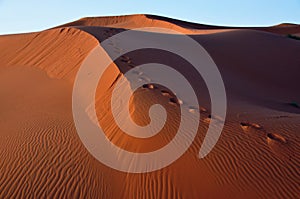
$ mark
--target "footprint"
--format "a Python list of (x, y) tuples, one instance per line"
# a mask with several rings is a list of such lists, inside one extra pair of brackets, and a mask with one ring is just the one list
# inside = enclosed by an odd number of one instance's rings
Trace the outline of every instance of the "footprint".
[(126, 63), (131, 60), (130, 57), (123, 55), (122, 54), (121, 59), (122, 62), (126, 62)]
[(282, 144), (286, 144), (287, 142), (287, 140), (282, 136), (280, 134), (268, 133), (267, 136), (268, 143), (269, 143), (274, 141)]
[(122, 48), (114, 47), (114, 52), (118, 54), (122, 54), (122, 51), (124, 50), (120, 49)]
[(141, 71), (135, 70), (133, 71), (132, 72), (132, 73), (139, 76), (143, 74), (143, 72)]
[(177, 98), (178, 100), (178, 102), (181, 106), (183, 103), (183, 101)]
[(202, 107), (199, 108), (201, 114), (202, 113), (207, 113), (208, 112), (206, 108)]
[(132, 63), (128, 65), (130, 68), (135, 68), (135, 65)]
[(144, 84), (142, 87), (146, 89), (151, 89), (152, 90), (157, 88), (155, 85), (151, 84)]
[(208, 116), (204, 121), (208, 123), (212, 121), (211, 120), (217, 121), (220, 122), (224, 122), (224, 119), (219, 116), (212, 116), (210, 113)]
[(250, 123), (246, 122), (241, 122), (240, 125), (243, 130), (247, 130), (251, 127)]
[(203, 107), (200, 106), (198, 109), (196, 106), (189, 106), (188, 109), (189, 107), (189, 112), (194, 113), (196, 111), (200, 111), (200, 113), (208, 113), (207, 109)]
[(278, 156), (280, 158), (290, 161), (294, 153), (292, 148), (291, 147), (290, 142), (283, 136), (279, 134), (275, 133), (267, 133), (267, 143), (271, 150), (273, 151), (274, 155)]
[(122, 55), (121, 58), (121, 62), (123, 62), (127, 64), (128, 66), (132, 68), (135, 67), (133, 62), (132, 61), (130, 57)]
[(161, 90), (161, 94), (164, 96), (168, 97), (172, 97), (174, 95), (170, 94), (172, 93), (166, 90)]
[(261, 130), (264, 128), (260, 125), (255, 123), (245, 122), (241, 122), (240, 124), (242, 128), (242, 129), (246, 130), (245, 129), (253, 128), (257, 130)]
[(143, 76), (142, 76), (138, 78), (138, 81), (143, 82), (151, 82), (151, 79), (147, 77)]
[(175, 97), (171, 97), (169, 100), (169, 104), (176, 105), (182, 105), (183, 103), (183, 101)]
[(116, 50), (123, 51), (123, 49), (119, 47), (115, 47)]
[(195, 113), (196, 111), (200, 111), (199, 110), (197, 107), (193, 106), (189, 106), (188, 109), (189, 107), (189, 112), (191, 113)]

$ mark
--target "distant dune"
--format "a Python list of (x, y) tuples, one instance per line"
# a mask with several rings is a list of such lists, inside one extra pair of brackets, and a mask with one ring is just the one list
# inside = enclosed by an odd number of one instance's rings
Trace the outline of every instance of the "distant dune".
[[(224, 27), (192, 23), (154, 15), (127, 15), (129, 16), (90, 17), (39, 32), (0, 36), (0, 159), (0, 198), (176, 198), (298, 198), (300, 194), (300, 65), (300, 40), (294, 39), (287, 35), (300, 36), (300, 24), (284, 24), (268, 27)], [(142, 27), (158, 27), (172, 29), (189, 35), (206, 49), (217, 65), (223, 78), (228, 100), (228, 109), (225, 127), (217, 144), (210, 154), (202, 160), (197, 158), (198, 153), (212, 116), (208, 91), (202, 79), (196, 76), (188, 63), (182, 59), (166, 52), (149, 49), (144, 52), (134, 51), (127, 54), (112, 63), (99, 83), (96, 95), (97, 120), (106, 131), (106, 136), (115, 144), (129, 151), (138, 152), (145, 152), (161, 148), (173, 138), (180, 121), (179, 105), (183, 104), (193, 112), (193, 107), (177, 98), (168, 89), (158, 85), (147, 85), (135, 92), (131, 99), (129, 108), (133, 120), (140, 125), (149, 124), (148, 109), (155, 103), (160, 103), (166, 108), (168, 115), (166, 126), (157, 135), (146, 140), (135, 138), (123, 133), (114, 122), (110, 107), (112, 92), (118, 80), (124, 73), (138, 65), (155, 61), (171, 66), (183, 73), (195, 89), (202, 112), (200, 124), (196, 138), (188, 150), (182, 157), (166, 168), (146, 174), (129, 174), (114, 170), (97, 161), (85, 148), (76, 132), (72, 112), (72, 91), (75, 78), (80, 66), (84, 60), (97, 45), (109, 37), (125, 30)], [(112, 43), (116, 51), (120, 50), (117, 43)], [(141, 73), (136, 74), (143, 78), (148, 78)]]

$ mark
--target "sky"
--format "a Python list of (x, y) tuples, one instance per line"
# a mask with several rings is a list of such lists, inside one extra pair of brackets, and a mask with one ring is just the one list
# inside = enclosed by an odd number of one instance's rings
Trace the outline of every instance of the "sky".
[(49, 1), (33, 0), (0, 0), (0, 35), (7, 34), (39, 31), (76, 20), (83, 17), (92, 16), (107, 16), (131, 14), (154, 14), (199, 23), (215, 25), (238, 26), (264, 26), (273, 25), (285, 22), (294, 23), (300, 23), (300, 0), (104, 0), (53, 0)]

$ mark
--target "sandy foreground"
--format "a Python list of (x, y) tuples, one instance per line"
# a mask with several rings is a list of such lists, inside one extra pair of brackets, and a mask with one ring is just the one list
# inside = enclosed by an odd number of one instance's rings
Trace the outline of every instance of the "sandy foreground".
[[(219, 27), (185, 22), (167, 18), (149, 15), (132, 15), (127, 16), (84, 18), (74, 22), (40, 32), (0, 36), (0, 198), (200, 198), (300, 198), (300, 192), (300, 55), (300, 40), (294, 39), (286, 35), (300, 36), (300, 25), (282, 24), (270, 27), (244, 28)], [(147, 125), (150, 121), (148, 112), (151, 105), (159, 103), (165, 107), (167, 114), (166, 124), (158, 134), (147, 139), (135, 138), (124, 133), (115, 123), (110, 105), (113, 91), (119, 79), (128, 71), (142, 64), (154, 62), (162, 63), (172, 67), (182, 73), (189, 81), (195, 90), (201, 110), (200, 124), (195, 138), (192, 144), (182, 156), (172, 164), (162, 169), (148, 173), (134, 174), (118, 171), (106, 166), (91, 155), (80, 140), (75, 127), (72, 111), (72, 91), (77, 72), (84, 60), (95, 47), (109, 37), (126, 30), (140, 27), (156, 27), (167, 28), (187, 34), (205, 48), (218, 67), (224, 81), (228, 103), (227, 115), (224, 129), (216, 147), (203, 159), (199, 159), (198, 154), (210, 121), (210, 101), (208, 91), (202, 78), (196, 75), (189, 63), (173, 54), (163, 51), (152, 49), (127, 53), (112, 63), (99, 82), (95, 98), (97, 118), (89, 117), (101, 125), (110, 141), (121, 148), (136, 153), (144, 153), (162, 148), (173, 139), (180, 122), (180, 105), (186, 107), (192, 114), (195, 108), (186, 101), (180, 102), (180, 93), (177, 100), (173, 92), (162, 86), (150, 84), (137, 90), (130, 99), (129, 108), (132, 120), (139, 125)], [(118, 53), (123, 53), (116, 40), (110, 43)], [(147, 79), (145, 72), (137, 70), (138, 78)], [(90, 108), (86, 106), (86, 114), (90, 115)]]

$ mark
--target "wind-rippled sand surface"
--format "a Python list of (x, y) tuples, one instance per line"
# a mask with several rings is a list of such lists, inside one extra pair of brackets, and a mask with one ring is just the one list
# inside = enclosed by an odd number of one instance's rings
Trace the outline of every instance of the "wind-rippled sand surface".
[[(282, 24), (277, 26), (262, 28), (233, 28), (202, 25), (149, 15), (133, 15), (120, 17), (86, 18), (52, 29), (34, 33), (0, 36), (0, 198), (188, 198), (298, 198), (300, 194), (300, 102), (299, 86), (300, 82), (300, 40), (288, 38), (287, 34), (300, 35), (299, 25)], [(96, 96), (96, 108), (99, 122), (106, 131), (106, 135), (113, 143), (129, 151), (144, 152), (158, 149), (168, 143), (174, 136), (180, 120), (179, 105), (187, 106), (192, 115), (196, 108), (177, 99), (171, 91), (159, 85), (146, 85), (135, 92), (130, 101), (130, 111), (135, 122), (140, 125), (149, 124), (148, 109), (155, 103), (163, 104), (169, 114), (166, 125), (159, 134), (148, 140), (137, 139), (124, 134), (116, 125), (112, 117), (110, 107), (112, 90), (120, 76), (130, 69), (142, 64), (157, 61), (171, 66), (183, 73), (193, 86), (199, 98), (199, 103), (202, 108), (200, 125), (194, 142), (182, 157), (166, 168), (146, 174), (127, 174), (112, 169), (99, 162), (89, 153), (80, 140), (73, 121), (72, 108), (72, 92), (74, 80), (81, 64), (90, 51), (106, 38), (127, 29), (154, 26), (172, 29), (189, 34), (207, 50), (217, 65), (223, 78), (228, 98), (228, 114), (223, 132), (217, 144), (210, 154), (202, 160), (197, 157), (210, 121), (210, 104), (208, 92), (201, 78), (196, 76), (190, 65), (183, 60), (168, 53), (149, 49), (144, 53), (137, 51), (126, 54), (112, 64), (99, 84)], [(122, 52), (117, 42), (111, 41), (116, 51)], [(147, 79), (146, 75), (137, 70), (137, 77)]]

